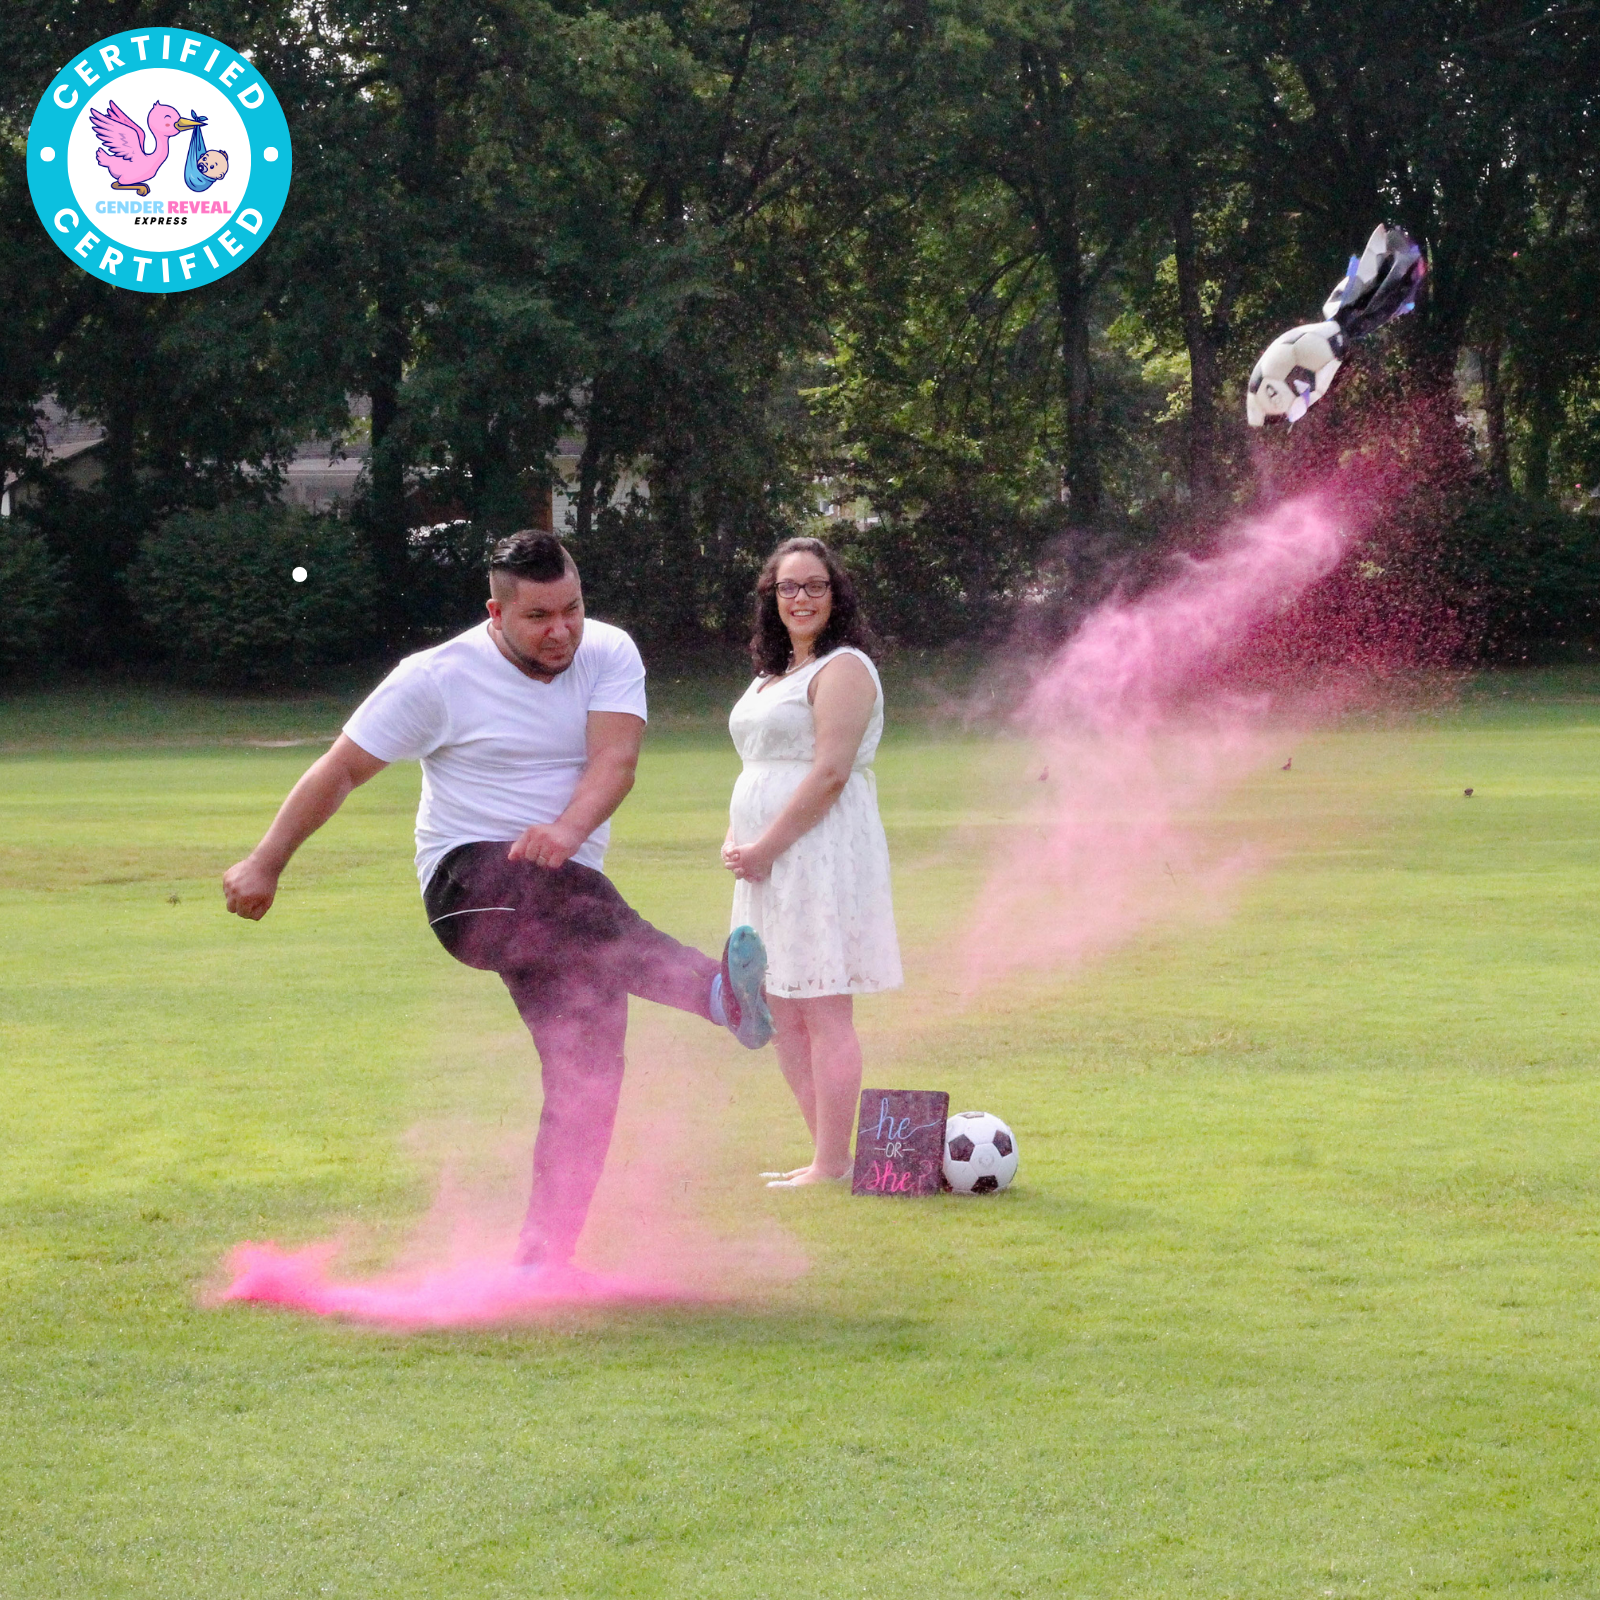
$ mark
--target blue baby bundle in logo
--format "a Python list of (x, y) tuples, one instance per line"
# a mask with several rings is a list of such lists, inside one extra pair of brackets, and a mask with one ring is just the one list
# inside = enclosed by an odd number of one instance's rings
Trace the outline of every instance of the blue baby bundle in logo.
[(32, 199), (46, 231), (73, 263), (116, 287), (164, 294), (205, 286), (245, 263), (266, 240), (284, 208), (293, 169), (288, 126), (273, 91), (248, 60), (219, 41), (187, 30), (149, 28), (110, 36), (69, 60), (39, 101), (28, 135), (28, 172)]
[(202, 192), (210, 188), (215, 181), (227, 173), (227, 152), (205, 150), (203, 131), (206, 119), (199, 117), (197, 112), (191, 111), (190, 116), (194, 123), (190, 136), (184, 171), (184, 182), (191, 191)]

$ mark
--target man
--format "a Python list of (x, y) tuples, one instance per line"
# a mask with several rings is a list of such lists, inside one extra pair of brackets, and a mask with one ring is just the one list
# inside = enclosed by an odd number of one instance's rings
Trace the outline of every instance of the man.
[(258, 847), (223, 876), (227, 910), (256, 921), (270, 910), (280, 876), (297, 847), (334, 814), (350, 792), (395, 760), (419, 759), (423, 769), (416, 860), (429, 922), (447, 951), (465, 964), (498, 973), (510, 991), (541, 1058), (544, 1100), (535, 1148), (532, 1196), (515, 1257), (520, 1265), (559, 1270), (569, 1262), (609, 1147), (624, 1069), (623, 1051), (629, 993), (703, 1015), (758, 1049), (772, 1033), (762, 989), (766, 956), (753, 930), (741, 927), (730, 937), (721, 962), (680, 944), (639, 918), (601, 871), (612, 814), (632, 787), (646, 718), (643, 663), (631, 638), (617, 627), (585, 620), (579, 572), (553, 535), (526, 530), (499, 542), (491, 557), (487, 623), (404, 660), (357, 709), (332, 747), (294, 786)]

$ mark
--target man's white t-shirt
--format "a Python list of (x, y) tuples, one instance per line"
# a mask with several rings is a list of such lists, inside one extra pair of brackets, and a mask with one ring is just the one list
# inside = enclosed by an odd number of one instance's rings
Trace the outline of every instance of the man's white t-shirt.
[[(622, 629), (587, 619), (573, 663), (548, 683), (529, 678), (501, 653), (484, 624), (403, 660), (354, 712), (342, 731), (361, 748), (385, 763), (418, 758), (424, 775), (416, 824), (417, 870), (424, 889), (440, 860), (459, 844), (480, 841), (514, 841), (529, 825), (555, 822), (569, 803), (587, 762), (586, 729), (589, 712), (624, 712), (646, 718), (645, 671), (636, 645)], [(571, 859), (601, 869), (610, 832), (607, 821), (587, 838)]]

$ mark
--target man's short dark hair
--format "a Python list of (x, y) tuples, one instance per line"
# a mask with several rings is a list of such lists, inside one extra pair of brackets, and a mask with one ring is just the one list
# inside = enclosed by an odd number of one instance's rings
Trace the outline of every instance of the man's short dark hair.
[(489, 562), (489, 574), (504, 573), (514, 578), (540, 583), (554, 582), (570, 574), (576, 576), (577, 568), (569, 552), (552, 533), (525, 528), (499, 541), (492, 550)]

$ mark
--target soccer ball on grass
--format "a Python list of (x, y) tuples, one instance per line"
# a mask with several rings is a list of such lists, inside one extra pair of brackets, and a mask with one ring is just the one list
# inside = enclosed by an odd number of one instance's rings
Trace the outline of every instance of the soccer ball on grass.
[(943, 1166), (944, 1178), (954, 1192), (964, 1194), (994, 1193), (1006, 1188), (1014, 1177), (1018, 1163), (1016, 1141), (1009, 1127), (997, 1117), (986, 1112), (966, 1111), (949, 1118), (946, 1127)]

